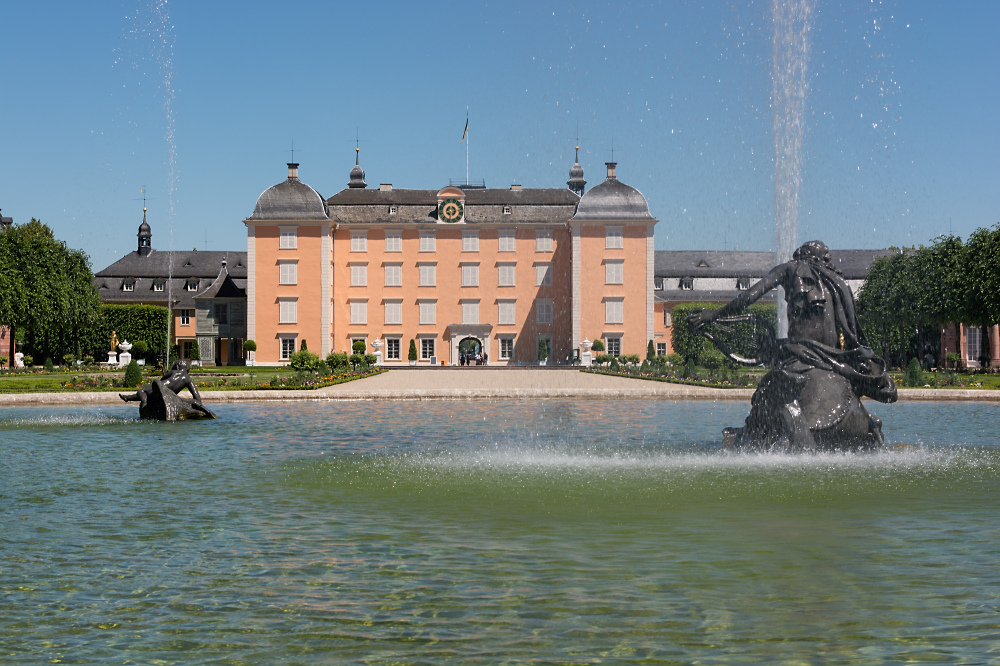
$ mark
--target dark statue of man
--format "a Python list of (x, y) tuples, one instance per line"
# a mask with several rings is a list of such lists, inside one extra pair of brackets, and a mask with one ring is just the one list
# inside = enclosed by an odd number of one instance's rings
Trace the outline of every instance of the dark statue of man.
[[(132, 394), (119, 394), (121, 399), (126, 402), (136, 401), (140, 402), (140, 417), (159, 420), (180, 420), (192, 418), (216, 418), (214, 414), (202, 405), (201, 397), (194, 382), (189, 374), (190, 361), (181, 359), (174, 362), (169, 370), (161, 376)], [(192, 396), (191, 400), (180, 398), (177, 394), (186, 388)]]
[(698, 312), (688, 318), (697, 332), (713, 321), (738, 313), (776, 287), (784, 287), (788, 313), (788, 338), (777, 341), (770, 370), (762, 379), (752, 398), (751, 411), (743, 428), (726, 428), (723, 444), (740, 448), (804, 450), (833, 449), (873, 449), (882, 447), (881, 421), (867, 412), (858, 398), (865, 396), (886, 403), (896, 402), (897, 390), (881, 359), (868, 347), (856, 315), (853, 292), (830, 260), (828, 248), (821, 241), (809, 241), (796, 250), (791, 261), (775, 267), (759, 282), (719, 310)]

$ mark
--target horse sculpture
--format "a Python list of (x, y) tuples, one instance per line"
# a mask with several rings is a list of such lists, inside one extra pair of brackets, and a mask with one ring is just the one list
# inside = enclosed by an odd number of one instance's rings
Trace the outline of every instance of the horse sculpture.
[[(830, 261), (828, 248), (819, 241), (809, 241), (796, 250), (791, 261), (775, 267), (763, 279), (719, 310), (694, 312), (689, 319), (693, 329), (715, 343), (723, 353), (736, 362), (752, 365), (766, 363), (771, 370), (762, 378), (751, 400), (751, 410), (743, 428), (726, 428), (723, 432), (723, 445), (728, 448), (771, 451), (876, 450), (884, 448), (881, 421), (866, 410), (859, 397), (864, 396), (886, 403), (896, 402), (897, 390), (882, 361), (867, 345), (856, 316), (853, 292)], [(750, 315), (734, 316), (768, 292), (780, 286), (784, 288), (789, 320), (788, 338), (776, 340), (772, 331), (756, 340), (761, 353), (755, 358), (744, 358), (729, 351), (707, 325), (746, 319)]]

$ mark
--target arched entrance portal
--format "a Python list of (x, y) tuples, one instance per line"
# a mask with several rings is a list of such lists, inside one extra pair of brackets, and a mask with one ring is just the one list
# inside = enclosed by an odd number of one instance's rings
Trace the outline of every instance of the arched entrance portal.
[(461, 340), (458, 347), (460, 356), (459, 361), (461, 365), (475, 365), (477, 354), (481, 357), (483, 349), (481, 341), (477, 338), (469, 336)]

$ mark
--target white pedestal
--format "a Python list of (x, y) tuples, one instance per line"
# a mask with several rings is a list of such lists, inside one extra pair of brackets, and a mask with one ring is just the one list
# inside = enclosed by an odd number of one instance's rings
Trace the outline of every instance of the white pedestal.
[(383, 364), (383, 354), (380, 350), (376, 350), (374, 354), (376, 358), (376, 365), (378, 366), (382, 366)]
[(113, 351), (108, 353), (108, 357), (107, 364), (112, 365), (118, 365), (118, 353)]
[(23, 359), (24, 354), (20, 352), (16, 352), (14, 355), (14, 368), (25, 368), (24, 364)]
[(119, 354), (119, 362), (118, 360), (119, 367), (123, 367), (127, 366), (130, 362), (132, 358), (129, 352), (126, 351)]
[(593, 354), (589, 351), (584, 351), (581, 355), (581, 367), (590, 367), (593, 363)]

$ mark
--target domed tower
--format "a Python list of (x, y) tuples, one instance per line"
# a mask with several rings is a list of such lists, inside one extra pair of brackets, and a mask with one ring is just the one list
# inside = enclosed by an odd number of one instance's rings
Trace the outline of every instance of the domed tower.
[(359, 164), (359, 155), (360, 149), (356, 147), (356, 164), (350, 173), (350, 179), (348, 185), (349, 188), (366, 188), (367, 186), (365, 180), (365, 173)]
[(584, 171), (579, 162), (578, 156), (579, 146), (576, 146), (576, 159), (574, 164), (570, 170), (570, 177), (567, 183), (568, 188), (577, 194), (581, 196), (583, 195), (586, 183), (584, 176)]
[(146, 209), (144, 206), (143, 211), (143, 219), (138, 229), (137, 235), (138, 239), (137, 254), (140, 256), (146, 256), (150, 254), (151, 250), (151, 229), (146, 220)]
[(254, 212), (247, 221), (329, 221), (324, 200), (316, 190), (301, 181), (298, 176), (299, 163), (288, 163), (288, 179), (269, 188), (260, 195), (255, 206)]

